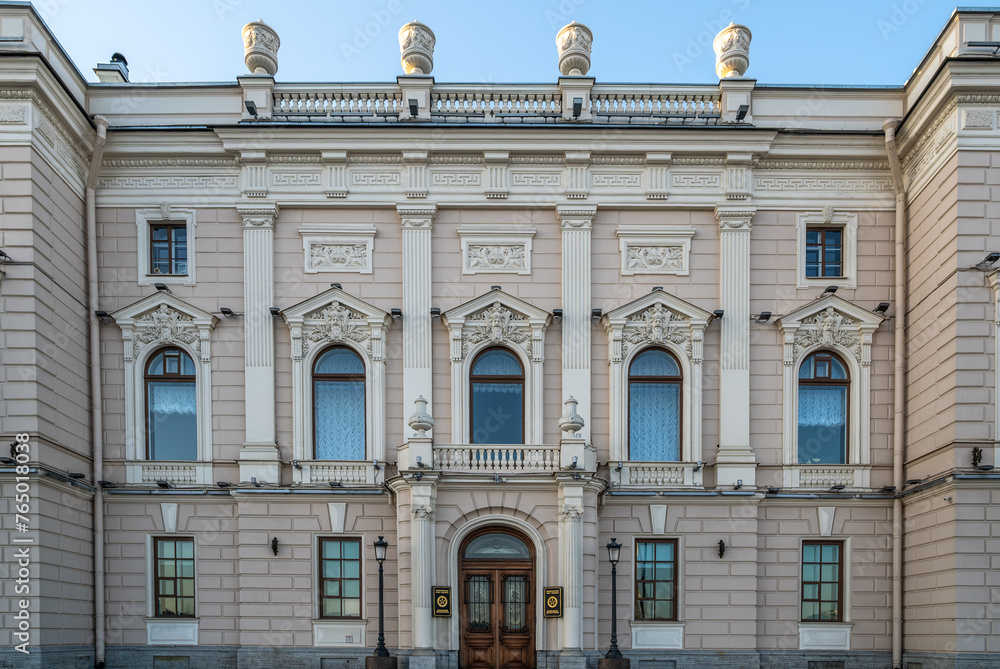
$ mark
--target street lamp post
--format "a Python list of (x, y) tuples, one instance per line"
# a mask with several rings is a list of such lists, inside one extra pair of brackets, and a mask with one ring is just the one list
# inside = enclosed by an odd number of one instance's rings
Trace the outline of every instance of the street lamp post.
[(630, 659), (624, 658), (618, 647), (617, 638), (617, 566), (620, 556), (622, 546), (614, 538), (606, 545), (611, 566), (612, 586), (611, 640), (610, 647), (604, 658), (598, 660), (598, 669), (629, 669)]
[(621, 545), (617, 543), (616, 539), (613, 537), (607, 545), (609, 560), (611, 564), (612, 584), (612, 605), (611, 628), (611, 643), (610, 648), (605, 657), (609, 659), (618, 659), (622, 658), (622, 654), (618, 648), (617, 639), (617, 575), (616, 566), (620, 558)]
[(379, 566), (379, 621), (378, 642), (373, 655), (365, 658), (365, 669), (397, 669), (397, 658), (391, 656), (385, 645), (384, 628), (384, 563), (387, 553), (388, 543), (380, 535), (374, 543), (375, 557)]
[(374, 653), (374, 657), (389, 657), (389, 653), (384, 642), (384, 584), (383, 567), (387, 552), (388, 542), (384, 541), (383, 537), (379, 536), (378, 540), (374, 542), (375, 557), (379, 565), (379, 626), (378, 641), (376, 649)]

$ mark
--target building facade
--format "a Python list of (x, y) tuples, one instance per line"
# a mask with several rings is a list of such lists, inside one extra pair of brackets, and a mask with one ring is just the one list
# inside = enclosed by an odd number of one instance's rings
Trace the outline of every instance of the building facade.
[[(1000, 11), (956, 10), (908, 82), (896, 88), (774, 87), (747, 77), (751, 31), (732, 25), (716, 38), (719, 82), (707, 85), (611, 85), (588, 78), (592, 33), (574, 22), (558, 34), (556, 84), (441, 85), (432, 78), (434, 33), (417, 22), (399, 31), (404, 75), (387, 84), (285, 84), (276, 79), (279, 39), (260, 21), (243, 29), (248, 73), (227, 84), (132, 85), (122, 56), (96, 68), (102, 83), (87, 83), (29, 4), (0, 2), (0, 431), (12, 444), (0, 472), (4, 584), (1, 665), (19, 667), (352, 668), (373, 652), (379, 635), (379, 539), (385, 539), (385, 645), (411, 669), (584, 669), (608, 652), (615, 619), (618, 646), (637, 669), (704, 667), (1000, 667), (1000, 483), (996, 463), (1000, 185)], [(614, 581), (607, 546), (621, 544)]]

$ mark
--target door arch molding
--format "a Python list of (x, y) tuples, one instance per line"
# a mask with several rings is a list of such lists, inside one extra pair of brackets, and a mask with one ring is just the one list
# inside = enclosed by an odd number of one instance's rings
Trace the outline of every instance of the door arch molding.
[[(489, 514), (472, 519), (457, 529), (450, 539), (450, 545), (448, 550), (449, 568), (449, 581), (454, 598), (460, 596), (462, 592), (459, 577), (460, 550), (467, 537), (475, 531), (489, 526), (510, 528), (521, 532), (531, 543), (535, 554), (534, 565), (535, 583), (534, 602), (541, 602), (545, 585), (547, 581), (547, 554), (545, 548), (546, 539), (536, 527), (518, 518), (496, 514)], [(535, 615), (535, 651), (550, 651), (545, 634), (545, 618), (540, 615)], [(460, 618), (456, 610), (449, 620), (449, 650), (460, 651)]]

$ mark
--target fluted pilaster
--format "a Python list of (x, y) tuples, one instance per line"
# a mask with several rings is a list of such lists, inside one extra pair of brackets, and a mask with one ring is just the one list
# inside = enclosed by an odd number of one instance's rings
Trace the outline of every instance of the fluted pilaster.
[[(403, 307), (403, 397), (411, 401), (420, 395), (428, 399), (427, 411), (433, 416), (432, 398), (433, 394), (431, 367), (431, 274), (432, 228), (436, 207), (432, 204), (419, 206), (397, 205), (397, 212), (401, 219), (402, 231)], [(407, 428), (404, 424), (404, 434), (408, 434)]]

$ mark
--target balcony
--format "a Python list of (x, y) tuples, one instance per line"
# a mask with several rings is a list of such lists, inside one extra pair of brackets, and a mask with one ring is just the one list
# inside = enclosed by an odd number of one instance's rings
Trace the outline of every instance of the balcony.
[(653, 462), (623, 461), (621, 465), (621, 472), (611, 462), (612, 482), (622, 487), (647, 488), (670, 488), (701, 487), (703, 470), (695, 462)]
[(560, 469), (560, 445), (440, 445), (434, 444), (433, 449), (433, 469), (445, 472), (478, 472), (496, 474), (503, 474), (525, 472), (554, 472)]

